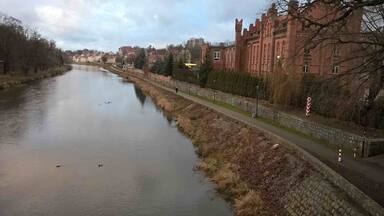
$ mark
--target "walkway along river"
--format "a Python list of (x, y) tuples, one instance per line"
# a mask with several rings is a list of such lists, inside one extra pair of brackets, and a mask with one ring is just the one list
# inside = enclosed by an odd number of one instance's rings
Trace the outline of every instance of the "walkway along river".
[(131, 83), (124, 83), (121, 78), (111, 73), (101, 71), (97, 67), (83, 66), (74, 66), (73, 70), (61, 76), (37, 82), (30, 85), (0, 92), (0, 216), (49, 215), (154, 215), (159, 216), (164, 215), (216, 215), (220, 216), (233, 215), (229, 205), (216, 195), (212, 185), (198, 172), (193, 172), (193, 166), (199, 161), (189, 140), (180, 133), (173, 122), (157, 109), (153, 102)]
[(217, 190), (233, 204), (235, 215), (383, 215), (383, 208), (355, 188), (348, 182), (331, 170), (327, 166), (301, 150), (275, 136), (271, 136), (268, 132), (262, 132), (234, 115), (228, 113), (229, 110), (208, 104), (204, 101), (200, 101), (181, 92), (176, 95), (174, 89), (169, 89), (145, 79), (141, 73), (131, 72), (125, 72), (111, 68), (114, 72), (132, 81), (154, 100), (156, 104), (176, 119), (180, 129), (192, 139), (202, 160), (198, 167), (205, 172), (210, 179), (216, 183)]

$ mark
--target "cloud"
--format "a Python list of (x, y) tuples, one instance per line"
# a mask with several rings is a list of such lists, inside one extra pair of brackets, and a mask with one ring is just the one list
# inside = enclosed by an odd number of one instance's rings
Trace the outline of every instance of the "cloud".
[(76, 14), (71, 13), (71, 12), (64, 9), (58, 7), (48, 6), (44, 6), (36, 8), (36, 13), (38, 16), (40, 20), (40, 24), (41, 28), (43, 28), (52, 33), (60, 34), (64, 34), (70, 32), (77, 31), (80, 27), (80, 17)]
[(28, 1), (20, 0), (1, 0), (0, 7), (3, 12), (18, 18), (29, 25), (36, 28), (46, 37), (56, 40), (58, 45), (64, 49), (79, 49), (86, 48), (114, 51), (121, 45), (137, 45), (144, 46), (153, 45), (162, 47), (172, 43), (180, 43), (191, 37), (203, 37), (210, 41), (234, 40), (234, 18), (244, 18), (247, 23), (253, 22), (269, 1), (245, 0), (240, 1), (234, 0), (118, 0), (32, 0)]

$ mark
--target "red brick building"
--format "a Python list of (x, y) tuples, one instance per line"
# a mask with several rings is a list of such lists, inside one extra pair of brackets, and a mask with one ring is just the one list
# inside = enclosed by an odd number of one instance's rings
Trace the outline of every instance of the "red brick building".
[[(223, 44), (214, 46), (207, 44), (203, 46), (201, 55), (203, 59), (208, 51), (212, 57), (214, 69), (219, 70), (223, 70), (247, 72), (253, 75), (264, 75), (271, 72), (277, 67), (281, 67), (289, 71), (309, 73), (323, 75), (340, 73), (351, 67), (351, 62), (342, 62), (351, 55), (352, 47), (336, 45), (330, 41), (321, 44), (313, 49), (303, 41), (307, 40), (310, 33), (301, 22), (287, 14), (279, 14), (275, 4), (272, 5), (269, 10), (247, 28), (243, 29), (243, 20), (236, 19), (235, 24), (235, 44), (227, 46)], [(300, 11), (297, 1), (291, 0), (288, 5), (288, 10), (297, 14), (303, 15), (312, 19), (316, 19), (323, 17), (327, 14), (327, 9), (320, 5), (311, 8), (304, 11)], [(344, 27), (348, 35), (340, 33), (340, 37), (347, 37), (352, 32), (360, 32), (361, 20), (361, 14), (354, 14), (351, 19)]]
[(163, 61), (166, 57), (167, 53), (167, 50), (165, 49), (153, 49), (148, 52), (148, 63), (149, 67), (153, 67), (152, 66), (155, 62), (159, 60)]

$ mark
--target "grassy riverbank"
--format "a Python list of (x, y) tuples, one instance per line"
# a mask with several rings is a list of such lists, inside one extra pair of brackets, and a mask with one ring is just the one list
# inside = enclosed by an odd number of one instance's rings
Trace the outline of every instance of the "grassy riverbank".
[(26, 74), (18, 73), (14, 74), (0, 75), (0, 90), (14, 87), (26, 84), (30, 82), (38, 80), (55, 76), (62, 74), (72, 69), (70, 65), (66, 65), (58, 67), (52, 68), (48, 70), (35, 73)]
[(253, 127), (222, 114), (214, 109), (203, 105), (204, 103), (194, 102), (147, 81), (142, 74), (122, 71), (111, 67), (103, 66), (108, 70), (134, 82), (142, 91), (152, 98), (155, 103), (169, 116), (173, 117), (178, 123), (179, 129), (191, 139), (202, 162), (195, 166), (198, 170), (203, 171), (210, 180), (215, 183), (218, 192), (232, 204), (236, 216), (264, 215), (370, 215), (361, 204), (362, 200), (356, 200), (341, 188), (350, 187), (349, 183), (344, 187), (339, 187), (331, 180), (332, 176), (319, 171), (319, 167), (289, 145), (283, 144)]
[[(157, 89), (150, 85), (137, 79), (132, 79), (143, 91), (154, 99), (155, 103), (167, 113), (172, 116), (177, 120), (179, 128), (192, 139), (195, 146), (196, 152), (201, 157), (201, 162), (195, 168), (205, 172), (211, 181), (215, 182), (219, 193), (227, 200), (233, 204), (236, 215), (268, 215), (282, 209), (275, 206), (269, 206), (273, 201), (269, 200), (256, 190), (249, 185), (242, 174), (248, 175), (246, 171), (241, 169), (239, 165), (238, 154), (245, 154), (248, 150), (247, 146), (251, 147), (252, 143), (256, 143), (263, 140), (263, 146), (268, 148), (268, 141), (258, 132), (210, 110), (200, 105), (196, 104), (164, 91)], [(281, 151), (276, 149), (273, 154)], [(277, 155), (272, 157), (278, 157)]]

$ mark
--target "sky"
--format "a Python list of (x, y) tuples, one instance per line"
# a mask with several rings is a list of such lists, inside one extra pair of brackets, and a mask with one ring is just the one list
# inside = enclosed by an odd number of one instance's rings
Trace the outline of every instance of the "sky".
[(37, 30), (45, 37), (56, 41), (57, 46), (65, 50), (73, 50), (86, 48), (107, 51), (116, 51), (120, 47), (126, 45), (147, 47), (151, 45), (157, 48), (163, 48), (170, 44), (179, 44), (186, 41), (192, 37), (201, 37), (211, 42), (234, 41), (234, 18), (243, 18), (246, 27), (265, 11), (270, 3), (270, 0), (0, 0), (0, 11), (21, 20), (25, 25)]

